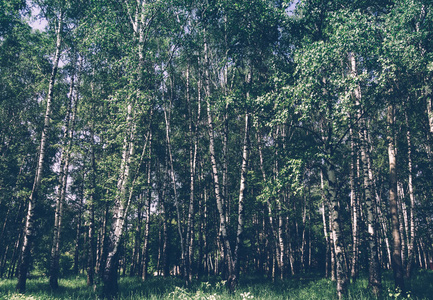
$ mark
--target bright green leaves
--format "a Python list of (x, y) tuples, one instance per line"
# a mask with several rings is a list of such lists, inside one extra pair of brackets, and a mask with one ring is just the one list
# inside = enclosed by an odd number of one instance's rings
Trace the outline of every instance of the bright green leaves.
[[(359, 11), (339, 10), (338, 11), (326, 13), (327, 18), (323, 20), (326, 24), (322, 40), (304, 43), (295, 53), (294, 60), (296, 64), (295, 83), (287, 88), (290, 92), (288, 105), (293, 106), (294, 111), (302, 125), (307, 127), (325, 137), (329, 134), (330, 130), (337, 134), (334, 142), (340, 142), (342, 137), (346, 134), (357, 108), (354, 99), (354, 91), (360, 87), (370, 90), (376, 85), (377, 75), (380, 71), (378, 61), (379, 51), (381, 47), (380, 32), (380, 24), (376, 17)], [(356, 71), (354, 74), (349, 58), (352, 54), (356, 63)], [(364, 108), (371, 97), (367, 95), (361, 99)], [(331, 142), (328, 135), (327, 142)]]
[(344, 74), (341, 70), (342, 60), (344, 58), (338, 48), (331, 44), (323, 42), (317, 42), (306, 48), (301, 53), (296, 56), (295, 61), (297, 64), (296, 76), (297, 80), (295, 85), (291, 88), (293, 100), (292, 104), (295, 108), (295, 112), (299, 117), (299, 121), (308, 121), (329, 120), (326, 122), (340, 122), (348, 118), (349, 102), (346, 96), (346, 87)]
[(301, 159), (288, 159), (285, 163), (281, 170), (276, 178), (263, 183), (263, 188), (261, 193), (257, 198), (264, 203), (270, 199), (278, 199), (284, 191), (282, 190), (288, 191), (291, 195), (298, 196), (303, 195), (305, 187), (304, 183), (305, 161)]
[(333, 44), (340, 54), (352, 52), (362, 56), (367, 60), (375, 56), (380, 45), (380, 28), (378, 22), (377, 17), (363, 13), (359, 10), (352, 11), (346, 10), (342, 10), (330, 14), (329, 20), (328, 35), (329, 43)]
[(408, 72), (413, 73), (425, 72), (431, 55), (430, 51), (432, 44), (431, 38), (427, 38), (433, 33), (432, 18), (432, 13), (427, 9), (425, 5), (419, 1), (409, 0), (397, 1), (390, 14), (384, 16), (382, 56), (383, 54), (384, 68), (387, 68), (388, 72), (396, 72), (396, 76), (399, 74)]

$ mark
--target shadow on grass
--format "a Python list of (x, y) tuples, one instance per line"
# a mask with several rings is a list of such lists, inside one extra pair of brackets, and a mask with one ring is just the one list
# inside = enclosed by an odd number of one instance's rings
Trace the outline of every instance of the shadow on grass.
[[(189, 287), (185, 286), (183, 280), (173, 277), (153, 277), (143, 282), (137, 278), (124, 277), (119, 280), (119, 299), (126, 299), (130, 300), (143, 299), (248, 299), (241, 295), (253, 295), (255, 299), (295, 299), (299, 300), (324, 299), (335, 299), (335, 282), (325, 279), (319, 274), (304, 274), (302, 275), (294, 276), (286, 280), (273, 282), (268, 279), (246, 276), (241, 278), (236, 293), (232, 294), (228, 293), (224, 286), (224, 282), (218, 277), (214, 277), (193, 281)], [(26, 296), (21, 296), (15, 292), (16, 279), (0, 279), (0, 299), (41, 299), (45, 300), (64, 299), (79, 299), (83, 300), (98, 299), (99, 290), (94, 291), (92, 287), (88, 287), (84, 276), (63, 279), (59, 280), (59, 289), (52, 291), (49, 285), (48, 278), (44, 277), (32, 278), (28, 280)], [(419, 271), (414, 274), (412, 279), (406, 283), (412, 299), (432, 299), (433, 293), (433, 271)], [(363, 275), (354, 283), (349, 286), (349, 294), (348, 299), (374, 299), (368, 288), (367, 276)], [(395, 299), (388, 295), (388, 291), (393, 289), (392, 272), (383, 272), (383, 299)], [(210, 297), (215, 294), (215, 298)]]
[(407, 288), (411, 293), (414, 296), (424, 299), (433, 299), (433, 271), (431, 271), (421, 270), (421, 271), (414, 273), (412, 278), (410, 282), (407, 287)]
[(79, 277), (73, 277), (59, 280), (59, 288), (55, 290), (51, 289), (48, 278), (40, 276), (42, 277), (34, 277), (27, 280), (25, 296), (18, 297), (19, 294), (16, 292), (15, 288), (17, 281), (16, 279), (0, 279), (0, 299), (8, 299), (15, 296), (18, 299), (34, 298), (39, 299), (95, 299), (97, 298), (91, 287), (87, 287), (85, 278)]

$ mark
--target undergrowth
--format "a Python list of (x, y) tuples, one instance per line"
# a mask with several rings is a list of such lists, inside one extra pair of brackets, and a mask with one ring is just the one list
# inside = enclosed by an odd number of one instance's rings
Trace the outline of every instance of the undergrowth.
[[(237, 289), (234, 293), (229, 293), (225, 286), (225, 282), (215, 277), (202, 281), (195, 281), (186, 287), (181, 279), (173, 277), (166, 278), (155, 277), (143, 282), (139, 279), (126, 277), (119, 279), (119, 300), (159, 299), (166, 300), (170, 299), (193, 300), (219, 300), (232, 299), (236, 300), (259, 299), (280, 300), (278, 299), (309, 300), (336, 299), (335, 292), (335, 283), (313, 274), (308, 274), (273, 283), (267, 279), (257, 278), (243, 278), (239, 283)], [(0, 300), (53, 300), (57, 299), (88, 300), (99, 299), (100, 289), (95, 289), (86, 285), (86, 280), (84, 276), (78, 276), (59, 280), (59, 289), (54, 291), (50, 289), (48, 279), (44, 277), (30, 278), (27, 282), (27, 289), (25, 295), (15, 292), (16, 279), (0, 279)], [(421, 271), (414, 274), (411, 280), (406, 282), (408, 292), (404, 297), (400, 291), (393, 289), (392, 274), (386, 272), (383, 277), (383, 293), (381, 299), (414, 299), (425, 300), (432, 299), (433, 291), (433, 271)], [(375, 299), (370, 292), (365, 275), (349, 285), (347, 300), (364, 300)]]

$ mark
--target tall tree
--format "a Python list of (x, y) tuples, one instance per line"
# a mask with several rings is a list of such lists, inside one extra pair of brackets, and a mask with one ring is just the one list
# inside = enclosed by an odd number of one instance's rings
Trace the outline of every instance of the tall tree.
[(18, 282), (16, 287), (19, 292), (24, 293), (26, 285), (27, 275), (30, 266), (31, 258), (31, 250), (34, 234), (35, 210), (38, 200), (40, 186), (42, 178), (43, 164), (44, 166), (46, 148), (50, 127), (52, 111), (52, 103), (54, 95), (54, 88), (62, 47), (63, 28), (65, 8), (60, 7), (56, 21), (56, 44), (54, 58), (52, 64), (52, 68), (47, 95), (45, 116), (44, 119), (44, 124), (39, 147), (38, 160), (32, 191), (29, 198), (27, 212), (26, 221), (24, 229), (24, 239), (21, 252), (21, 261), (19, 269)]
[[(78, 102), (78, 96), (75, 91), (75, 71), (72, 71), (71, 78), (70, 87), (68, 96), (69, 100), (66, 113), (64, 134), (63, 138), (64, 144), (61, 151), (60, 166), (60, 180), (58, 190), (58, 194), (56, 198), (55, 214), (55, 218), (53, 236), (53, 241), (51, 250), (50, 273), (50, 285), (52, 289), (57, 289), (58, 285), (60, 248), (61, 231), (62, 227), (63, 212), (63, 208), (66, 196), (70, 162), (73, 134), (74, 136), (74, 128)], [(72, 64), (74, 69), (77, 68), (76, 63), (76, 58), (72, 58)]]

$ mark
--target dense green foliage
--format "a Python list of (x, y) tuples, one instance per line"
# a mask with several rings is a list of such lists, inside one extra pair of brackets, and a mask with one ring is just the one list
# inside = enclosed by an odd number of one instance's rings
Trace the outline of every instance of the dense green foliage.
[[(69, 284), (86, 298), (98, 293), (111, 298), (128, 284), (139, 285), (146, 295), (152, 295), (153, 284), (161, 284), (153, 275), (178, 276), (189, 290), (177, 290), (193, 299), (195, 291), (208, 292), (198, 287), (197, 279), (217, 275), (227, 283), (222, 298), (250, 291), (263, 298), (286, 297), (288, 290), (260, 294), (258, 285), (247, 285), (244, 279), (252, 275), (276, 281), (282, 290), (302, 282), (303, 275), (314, 271), (337, 282), (337, 296), (361, 299), (366, 283), (357, 274), (369, 273), (368, 286), (374, 293), (386, 295), (390, 280), (380, 272), (393, 268), (396, 287), (416, 293), (413, 284), (424, 284), (430, 273), (413, 273), (433, 267), (433, 106), (432, 95), (433, 49), (433, 2), (426, 0), (365, 1), (170, 0), (73, 0), (1, 1), (0, 6), (0, 221), (0, 277), (6, 285), (18, 276), (17, 289), (24, 293), (27, 275), (49, 275), (51, 288), (66, 291)], [(298, 291), (300, 300), (312, 291), (335, 295), (328, 280), (316, 280)], [(89, 287), (61, 279), (86, 273)], [(32, 20), (42, 20), (46, 27), (38, 31), (30, 25)], [(29, 280), (28, 294), (47, 284), (35, 285)], [(410, 277), (424, 275), (419, 282)]]

